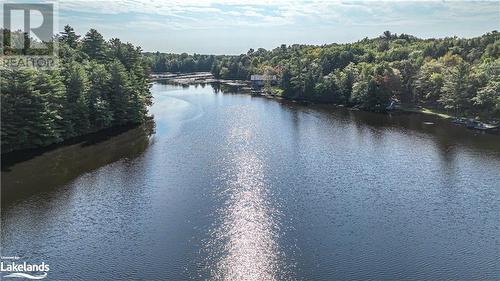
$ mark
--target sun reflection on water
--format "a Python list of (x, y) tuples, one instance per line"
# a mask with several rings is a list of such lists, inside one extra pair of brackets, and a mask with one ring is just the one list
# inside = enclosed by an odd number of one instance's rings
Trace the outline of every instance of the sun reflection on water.
[(226, 202), (219, 211), (221, 220), (215, 230), (211, 247), (215, 245), (217, 262), (211, 272), (212, 277), (217, 280), (274, 280), (283, 279), (280, 270), (283, 260), (280, 254), (278, 242), (279, 229), (276, 217), (277, 211), (272, 208), (269, 199), (269, 187), (265, 179), (265, 167), (262, 158), (250, 148), (251, 129), (239, 126), (231, 129), (230, 140), (233, 152), (228, 164), (228, 171), (223, 192)]

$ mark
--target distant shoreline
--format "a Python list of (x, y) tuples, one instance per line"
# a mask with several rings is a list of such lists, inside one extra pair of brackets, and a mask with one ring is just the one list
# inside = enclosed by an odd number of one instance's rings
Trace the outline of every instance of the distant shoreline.
[[(255, 96), (259, 96), (271, 99), (281, 99), (304, 103), (333, 104), (335, 103), (325, 102), (326, 101), (286, 97), (270, 93), (267, 93), (261, 89), (260, 90), (252, 89), (250, 81), (246, 80), (235, 80), (215, 79), (211, 73), (207, 72), (192, 72), (190, 73), (157, 73), (151, 74), (151, 81), (167, 81), (172, 84), (185, 85), (208, 84), (217, 83), (219, 84), (237, 88), (238, 92)], [(491, 133), (489, 134), (500, 135), (500, 124), (492, 123), (487, 123), (472, 119), (461, 118), (428, 108), (415, 106), (402, 105), (398, 105), (393, 109), (386, 112), (416, 113), (426, 115), (436, 116), (443, 119), (449, 120), (457, 125), (458, 125), (480, 132)], [(359, 108), (355, 106), (351, 107), (351, 109), (358, 110)]]

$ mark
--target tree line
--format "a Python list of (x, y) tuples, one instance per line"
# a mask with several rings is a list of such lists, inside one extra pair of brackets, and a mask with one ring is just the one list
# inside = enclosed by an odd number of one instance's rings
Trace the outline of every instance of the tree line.
[(448, 112), (455, 115), (476, 116), (487, 118), (500, 118), (500, 33), (494, 31), (478, 37), (467, 39), (454, 37), (441, 39), (421, 39), (405, 34), (399, 35), (386, 31), (379, 37), (370, 39), (366, 38), (357, 42), (348, 44), (332, 44), (319, 46), (303, 45), (282, 45), (272, 50), (258, 49), (250, 49), (247, 53), (236, 56), (226, 56), (150, 53), (145, 54), (153, 72), (178, 72), (211, 71), (216, 78), (229, 79), (249, 79), (251, 74), (267, 74), (280, 76), (280, 85), (276, 92), (284, 97), (327, 102), (355, 106), (374, 111), (384, 111), (393, 101), (409, 106), (423, 106)]
[[(100, 33), (94, 29), (89, 30), (83, 38), (75, 33), (72, 27), (66, 25), (63, 32), (56, 37), (58, 41), (58, 67), (51, 70), (42, 70), (30, 68), (12, 69), (0, 66), (1, 117), (1, 142), (2, 153), (23, 149), (41, 147), (111, 127), (143, 123), (147, 117), (147, 108), (151, 103), (152, 98), (149, 89), (149, 64), (143, 57), (141, 49), (129, 43), (123, 43), (117, 38), (106, 41)], [(5, 49), (3, 54), (36, 54), (37, 50), (26, 45), (22, 50)], [(7, 30), (1, 30), (6, 41), (14, 32)]]

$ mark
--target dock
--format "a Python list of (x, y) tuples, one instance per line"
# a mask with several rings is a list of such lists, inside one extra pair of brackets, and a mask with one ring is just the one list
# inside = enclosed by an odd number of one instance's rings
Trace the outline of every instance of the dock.
[(186, 85), (201, 84), (207, 84), (216, 83), (236, 87), (248, 87), (250, 83), (245, 80), (235, 80), (217, 79), (209, 72), (195, 72), (193, 73), (155, 73), (150, 76), (151, 81), (159, 81), (164, 80), (169, 81), (176, 84)]

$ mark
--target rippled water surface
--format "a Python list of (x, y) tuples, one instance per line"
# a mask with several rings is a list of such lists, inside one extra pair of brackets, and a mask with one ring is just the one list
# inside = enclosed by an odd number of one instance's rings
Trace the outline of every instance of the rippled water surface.
[(325, 106), (308, 106), (236, 94), (215, 93), (211, 86), (183, 88), (169, 85), (153, 84), (155, 104), (151, 110), (155, 117), (155, 132), (150, 136), (146, 128), (138, 128), (108, 139), (89, 144), (63, 147), (6, 168), (2, 172), (1, 252), (3, 256), (20, 256), (22, 261), (47, 263), (51, 266), (47, 280), (421, 280), (499, 280), (499, 249), (500, 137), (478, 135), (440, 120), (416, 115), (381, 115)]

